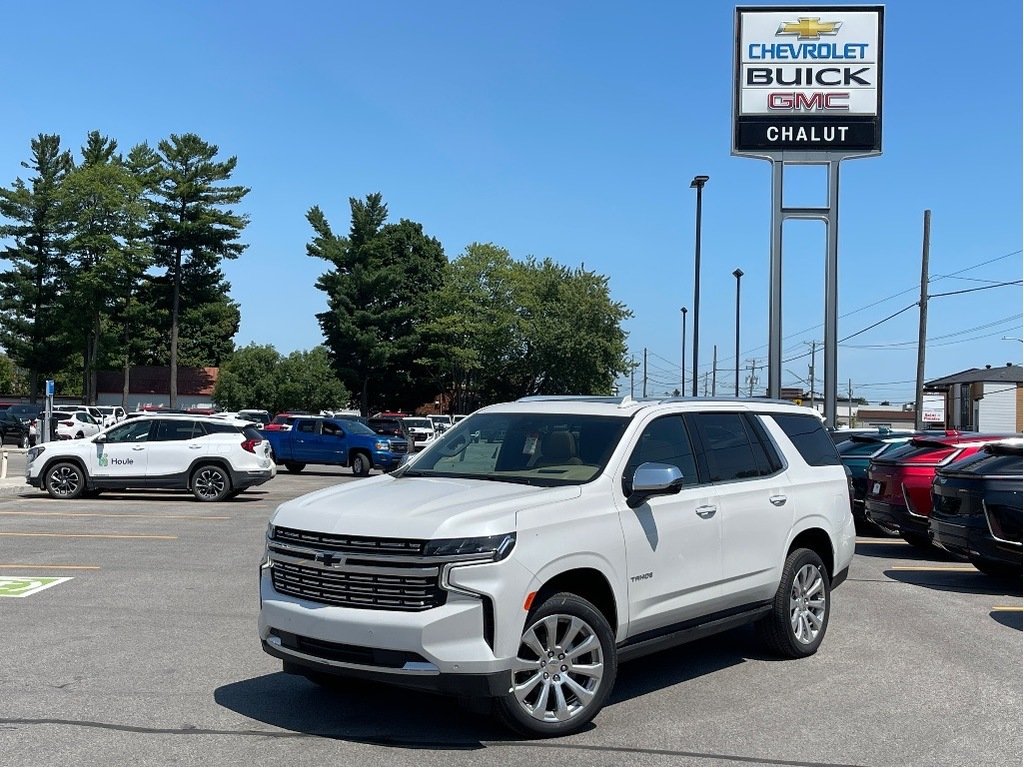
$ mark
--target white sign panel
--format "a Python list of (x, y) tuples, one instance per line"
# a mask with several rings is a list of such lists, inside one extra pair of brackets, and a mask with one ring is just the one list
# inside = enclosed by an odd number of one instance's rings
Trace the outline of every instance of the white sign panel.
[(882, 66), (883, 10), (881, 6), (785, 7), (737, 7), (734, 112), (734, 153), (761, 154), (765, 151), (806, 150), (879, 152), (881, 148)]

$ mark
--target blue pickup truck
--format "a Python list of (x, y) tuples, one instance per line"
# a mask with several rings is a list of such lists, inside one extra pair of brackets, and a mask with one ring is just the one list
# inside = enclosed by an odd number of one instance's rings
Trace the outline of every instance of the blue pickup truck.
[(273, 458), (278, 465), (283, 464), (288, 471), (295, 473), (301, 472), (307, 464), (325, 464), (351, 467), (355, 476), (367, 476), (373, 467), (386, 471), (397, 468), (408, 451), (408, 440), (379, 435), (360, 422), (352, 420), (312, 417), (296, 417), (289, 430), (261, 431), (261, 435), (270, 442)]

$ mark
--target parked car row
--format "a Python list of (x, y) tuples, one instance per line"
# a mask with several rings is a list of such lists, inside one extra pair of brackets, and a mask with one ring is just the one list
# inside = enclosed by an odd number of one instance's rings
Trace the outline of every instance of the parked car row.
[(1022, 567), (1022, 486), (1024, 482), (1021, 435), (962, 433), (954, 431), (899, 434), (881, 430), (873, 434), (861, 433), (837, 444), (842, 460), (851, 471), (854, 488), (854, 515), (861, 533), (874, 529), (896, 534), (914, 546), (925, 549), (937, 546), (972, 563), (980, 570), (991, 575), (1020, 575)]

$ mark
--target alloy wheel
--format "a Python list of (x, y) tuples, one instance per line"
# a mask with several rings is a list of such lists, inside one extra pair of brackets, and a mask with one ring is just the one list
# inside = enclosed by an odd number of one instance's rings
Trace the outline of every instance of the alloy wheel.
[(205, 499), (215, 499), (224, 493), (226, 489), (226, 483), (222, 472), (216, 469), (207, 467), (198, 472), (194, 481), (195, 493)]
[(818, 568), (812, 564), (805, 564), (794, 577), (790, 599), (790, 618), (794, 635), (797, 641), (805, 645), (813, 642), (821, 631), (824, 624), (827, 599), (825, 582)]
[(544, 722), (564, 722), (582, 715), (594, 699), (604, 674), (604, 661), (600, 640), (592, 627), (580, 617), (564, 614), (555, 614), (540, 619), (524, 631), (513, 667), (513, 692), (520, 706), (531, 718)]
[(81, 479), (79, 473), (73, 468), (67, 465), (60, 465), (53, 470), (50, 476), (49, 487), (56, 496), (74, 496), (77, 492), (81, 484)]

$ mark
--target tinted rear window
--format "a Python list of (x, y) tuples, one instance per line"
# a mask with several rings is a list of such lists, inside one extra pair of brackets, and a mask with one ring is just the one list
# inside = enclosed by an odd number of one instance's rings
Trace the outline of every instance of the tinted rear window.
[(811, 466), (839, 465), (841, 462), (835, 446), (818, 417), (810, 415), (774, 413), (770, 416), (782, 429), (793, 443), (806, 463)]
[(239, 428), (231, 424), (211, 421), (205, 421), (201, 423), (205, 429), (207, 434), (234, 433), (239, 433)]
[(837, 450), (840, 456), (869, 456), (873, 454), (881, 448), (882, 444), (877, 441), (846, 440), (836, 445)]
[(980, 451), (964, 459), (953, 462), (945, 468), (945, 472), (967, 472), (972, 474), (983, 475), (1020, 476), (1024, 471), (1024, 461), (1021, 454), (993, 453), (986, 451)]
[(736, 413), (697, 413), (686, 416), (699, 442), (708, 479), (712, 482), (722, 482), (754, 478), (771, 474), (772, 470), (771, 463), (757, 437), (745, 422), (743, 415)]

